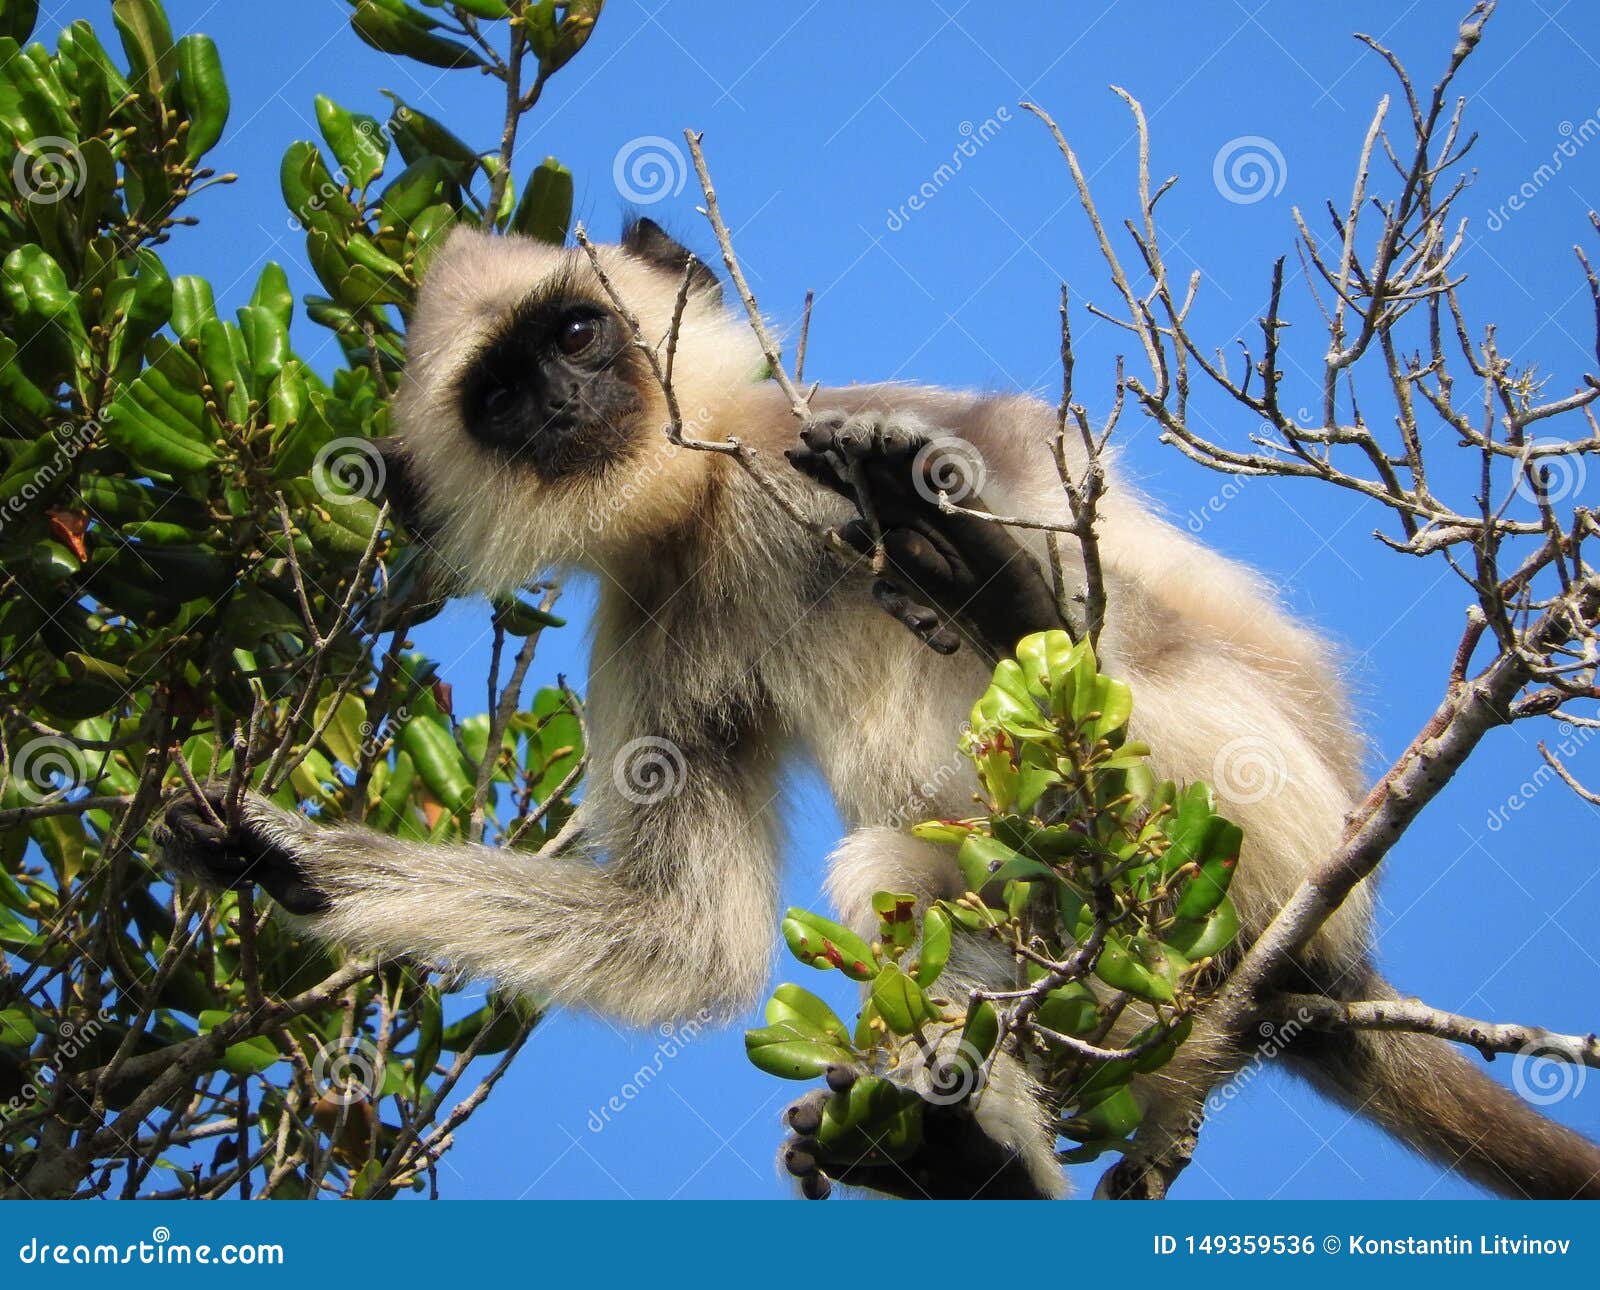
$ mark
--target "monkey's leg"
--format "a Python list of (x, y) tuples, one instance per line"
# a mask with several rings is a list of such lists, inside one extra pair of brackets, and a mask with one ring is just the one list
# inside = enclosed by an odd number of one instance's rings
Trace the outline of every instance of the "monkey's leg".
[[(821, 1133), (826, 1102), (854, 1082), (856, 1071), (830, 1071), (829, 1089), (807, 1094), (784, 1111), (784, 1122), (793, 1134), (782, 1151), (783, 1168), (799, 1179), (803, 1193), (815, 1199), (827, 1195), (831, 1181), (908, 1198), (955, 1199), (1042, 1199), (1065, 1193), (1043, 1094), (1021, 1064), (1003, 1053), (976, 1082), (964, 1082), (945, 1064), (960, 1036), (951, 1032), (927, 1056), (909, 1042), (884, 1077), (922, 1098), (922, 1141), (910, 1157), (894, 1160), (870, 1146), (836, 1147)], [(878, 890), (911, 891), (922, 905), (936, 898), (957, 894), (960, 883), (944, 850), (883, 826), (857, 830), (841, 843), (830, 859), (829, 887), (842, 918), (863, 934), (872, 935), (877, 922), (870, 898)], [(963, 935), (933, 993), (959, 1004), (982, 981), (1008, 980), (1009, 963), (983, 943)]]
[[(1017, 639), (1032, 632), (1062, 626), (1050, 584), (1034, 560), (1003, 525), (941, 509), (938, 499), (953, 483), (942, 475), (962, 450), (976, 455), (976, 447), (904, 414), (855, 414), (830, 414), (810, 422), (802, 432), (803, 445), (787, 452), (791, 463), (814, 480), (854, 502), (863, 492), (881, 532), (886, 576), (874, 583), (873, 594), (880, 606), (940, 653), (953, 653), (960, 645), (957, 623), (965, 624), (981, 648), (995, 657), (1009, 654)], [(864, 555), (875, 551), (871, 525), (864, 516), (839, 529), (841, 538)], [(983, 469), (978, 462), (960, 482), (970, 489)], [(965, 496), (961, 504), (966, 510), (986, 510), (977, 496)]]
[[(639, 1024), (709, 1011), (726, 1017), (752, 1004), (766, 980), (778, 897), (773, 847), (762, 809), (764, 780), (723, 756), (686, 754), (677, 792), (643, 802), (624, 801), (606, 777), (597, 777), (584, 808), (585, 842), (558, 856), (530, 855), (482, 845), (408, 843), (358, 827), (320, 827), (259, 797), (247, 795), (237, 827), (217, 830), (189, 802), (170, 809), (156, 839), (174, 867), (222, 887), (258, 882), (320, 937), (373, 952), (443, 963), (555, 1003), (584, 1006)], [(587, 849), (591, 840), (611, 861), (602, 867)]]

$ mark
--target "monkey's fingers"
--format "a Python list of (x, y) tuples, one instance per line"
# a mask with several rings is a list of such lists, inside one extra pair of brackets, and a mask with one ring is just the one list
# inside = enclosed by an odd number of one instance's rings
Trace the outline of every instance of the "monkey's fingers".
[(853, 503), (857, 499), (845, 463), (833, 453), (815, 451), (806, 446), (787, 448), (784, 455), (793, 466), (815, 482)]
[(959, 650), (960, 638), (953, 630), (943, 625), (938, 613), (933, 609), (914, 601), (900, 588), (888, 581), (880, 579), (873, 583), (871, 591), (874, 599), (883, 610), (905, 626), (937, 653), (948, 655)]

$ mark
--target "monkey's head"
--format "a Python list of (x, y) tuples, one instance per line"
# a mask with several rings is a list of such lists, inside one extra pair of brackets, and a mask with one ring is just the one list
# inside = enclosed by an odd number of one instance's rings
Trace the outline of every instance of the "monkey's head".
[[(646, 357), (639, 350), (584, 250), (462, 228), (452, 234), (428, 267), (408, 334), (409, 361), (395, 410), (400, 451), (391, 452), (391, 499), (465, 588), (502, 593), (550, 568), (636, 547), (640, 540), (684, 523), (703, 494), (712, 455), (673, 447), (666, 441), (667, 406)], [(683, 416), (695, 434), (710, 435), (704, 410), (726, 404), (729, 390), (755, 383), (762, 359), (749, 329), (726, 314), (715, 274), (696, 261), (678, 334), (673, 383)], [(637, 218), (626, 226), (620, 244), (595, 248), (606, 277), (653, 344), (666, 340), (690, 253), (652, 221)]]

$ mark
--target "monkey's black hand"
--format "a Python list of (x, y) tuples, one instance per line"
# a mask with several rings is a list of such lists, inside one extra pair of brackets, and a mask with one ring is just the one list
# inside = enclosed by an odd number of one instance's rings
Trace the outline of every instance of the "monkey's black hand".
[[(904, 1199), (1047, 1199), (1016, 1151), (996, 1141), (978, 1124), (970, 1101), (944, 1102), (919, 1099), (920, 1131), (908, 1151), (903, 1138), (904, 1109), (896, 1120), (856, 1120), (847, 1131), (841, 1129), (856, 1080), (855, 1072), (838, 1066), (828, 1071), (828, 1088), (812, 1091), (786, 1108), (782, 1120), (792, 1135), (784, 1143), (781, 1159), (807, 1199), (827, 1199), (835, 1182)], [(898, 1098), (918, 1095), (896, 1087)]]
[[(855, 503), (863, 493), (881, 529), (887, 576), (874, 583), (873, 594), (879, 605), (939, 653), (952, 653), (960, 646), (956, 620), (969, 624), (994, 656), (1008, 655), (1022, 635), (1061, 626), (1053, 592), (1038, 566), (1006, 528), (985, 520), (940, 510), (940, 492), (956, 497), (966, 510), (986, 510), (976, 494), (985, 468), (974, 446), (954, 436), (940, 435), (917, 418), (890, 413), (828, 414), (811, 421), (801, 432), (802, 444), (786, 454), (793, 465), (811, 478)], [(872, 529), (864, 514), (837, 530), (842, 540), (864, 555), (873, 553)]]
[(214, 821), (227, 819), (225, 793), (208, 789), (205, 794), (210, 813), (191, 797), (172, 802), (151, 837), (171, 867), (211, 887), (239, 890), (258, 883), (282, 907), (298, 916), (322, 913), (331, 906), (327, 896), (314, 886), (293, 854), (246, 817), (232, 827)]

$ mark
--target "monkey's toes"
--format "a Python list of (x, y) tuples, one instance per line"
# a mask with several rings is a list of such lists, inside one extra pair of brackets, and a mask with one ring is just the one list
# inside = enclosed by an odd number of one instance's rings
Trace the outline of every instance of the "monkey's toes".
[(206, 788), (204, 804), (191, 797), (172, 802), (151, 838), (173, 869), (208, 886), (219, 889), (242, 890), (256, 883), (291, 914), (310, 915), (327, 911), (330, 899), (313, 884), (298, 858), (246, 818), (231, 826), (226, 819), (227, 805), (223, 791)]

